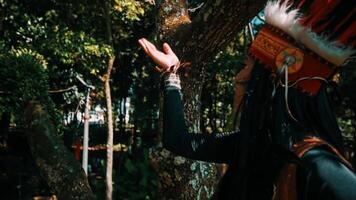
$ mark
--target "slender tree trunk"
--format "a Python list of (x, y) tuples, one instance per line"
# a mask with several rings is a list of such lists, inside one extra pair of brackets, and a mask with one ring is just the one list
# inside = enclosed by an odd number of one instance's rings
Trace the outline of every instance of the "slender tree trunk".
[[(113, 126), (112, 101), (111, 97), (110, 78), (114, 63), (115, 59), (115, 56), (112, 56), (109, 60), (106, 74), (104, 76), (104, 85), (107, 107), (107, 120), (108, 131), (107, 146), (106, 181), (106, 200), (112, 200), (113, 186), (112, 178), (113, 162), (113, 137), (114, 133)], [(104, 13), (106, 29), (106, 38), (111, 47), (113, 48), (113, 39), (111, 26), (110, 9), (110, 0), (104, 1)]]
[(54, 127), (51, 122), (47, 113), (43, 109), (41, 105), (37, 102), (31, 102), (28, 106), (25, 112), (26, 132), (26, 136), (32, 154), (35, 159), (35, 162), (41, 174), (49, 185), (55, 192), (59, 200), (93, 200), (95, 197), (91, 190), (85, 174), (79, 162), (76, 161), (73, 156), (64, 145), (61, 139), (57, 135)]
[[(266, 0), (259, 1), (245, 0), (208, 0), (194, 19), (190, 18), (186, 5), (186, 1), (182, 0), (164, 0), (160, 6), (159, 19), (159, 35), (161, 40), (170, 43), (176, 53), (182, 62), (192, 64), (181, 73), (183, 99), (184, 103), (185, 115), (189, 129), (193, 132), (200, 132), (201, 104), (201, 94), (203, 86), (207, 63), (222, 49), (226, 47), (245, 26), (262, 8)], [(216, 185), (219, 175), (216, 165), (201, 162), (197, 162), (172, 156), (164, 150), (159, 151), (153, 151), (152, 156), (153, 166), (159, 171), (159, 183), (158, 194), (161, 199), (209, 199), (211, 196)]]
[(106, 100), (107, 106), (108, 133), (107, 146), (107, 155), (106, 176), (106, 200), (111, 200), (112, 198), (112, 191), (113, 191), (112, 187), (113, 181), (112, 183), (112, 178), (113, 158), (113, 133), (114, 135), (113, 126), (112, 103), (109, 78), (112, 70), (115, 57), (111, 57), (109, 61), (106, 79), (104, 83)]

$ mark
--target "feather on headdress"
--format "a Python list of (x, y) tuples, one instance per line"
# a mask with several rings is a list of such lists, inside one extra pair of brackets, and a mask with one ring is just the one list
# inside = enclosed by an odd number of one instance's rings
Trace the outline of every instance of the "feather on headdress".
[(265, 19), (267, 23), (273, 26), (277, 27), (285, 32), (295, 39), (296, 41), (301, 43), (320, 56), (337, 66), (341, 66), (352, 54), (356, 53), (354, 49), (343, 46), (336, 41), (330, 41), (327, 37), (322, 35), (318, 35), (311, 30), (311, 28), (302, 26), (299, 22), (302, 18), (297, 9), (290, 9), (290, 4), (287, 0), (282, 3), (278, 0), (279, 1), (268, 1), (264, 11), (265, 11)]

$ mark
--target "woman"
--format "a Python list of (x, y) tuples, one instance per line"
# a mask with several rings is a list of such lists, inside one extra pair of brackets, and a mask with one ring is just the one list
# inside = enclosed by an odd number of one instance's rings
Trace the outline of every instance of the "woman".
[[(242, 108), (240, 131), (218, 134), (189, 134), (185, 125), (181, 99), (179, 74), (175, 73), (179, 67), (179, 60), (167, 43), (163, 44), (163, 52), (157, 50), (155, 46), (145, 39), (140, 39), (139, 43), (147, 54), (156, 62), (158, 68), (164, 75), (164, 131), (163, 142), (166, 148), (180, 155), (199, 160), (229, 164), (229, 168), (220, 183), (219, 189), (216, 195), (216, 199), (356, 199), (356, 177), (350, 165), (343, 157), (343, 147), (342, 138), (326, 92), (327, 80), (335, 73), (336, 67), (343, 64), (355, 51), (332, 45), (316, 35), (328, 33), (330, 39), (354, 46), (355, 30), (354, 16), (355, 6), (351, 1), (329, 0), (303, 1), (290, 2), (269, 2), (265, 8), (266, 23), (252, 44), (249, 51), (255, 62), (241, 108)], [(299, 18), (297, 12), (291, 7), (306, 11), (306, 17)]]

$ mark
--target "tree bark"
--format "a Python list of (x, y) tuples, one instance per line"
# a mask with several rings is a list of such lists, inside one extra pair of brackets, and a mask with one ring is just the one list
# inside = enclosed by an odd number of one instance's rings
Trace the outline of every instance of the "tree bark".
[[(169, 43), (180, 59), (182, 63), (191, 63), (181, 74), (183, 99), (185, 112), (186, 122), (191, 132), (200, 132), (201, 104), (200, 98), (207, 64), (218, 52), (226, 47), (234, 38), (262, 8), (266, 0), (261, 1), (243, 0), (208, 0), (194, 19), (190, 18), (185, 0), (164, 0), (160, 6), (158, 34), (161, 41), (165, 41)], [(172, 156), (165, 151), (159, 148), (151, 154), (154, 168), (159, 170), (159, 184), (158, 193), (161, 199), (175, 199), (179, 193), (179, 199), (210, 199), (219, 176), (218, 169), (216, 165), (201, 162), (197, 162)]]
[(190, 18), (184, 0), (177, 1), (171, 0), (166, 0), (160, 5), (159, 22), (159, 31), (160, 39), (169, 42), (180, 59), (184, 63), (191, 63), (190, 67), (187, 67), (182, 77), (182, 91), (184, 96), (185, 106), (185, 111), (189, 127), (195, 131), (199, 130), (200, 116), (200, 96), (204, 79), (206, 65), (218, 52), (226, 47), (234, 38), (263, 7), (266, 0), (256, 2), (251, 0), (213, 0), (207, 1), (202, 9), (192, 21)]
[(88, 200), (95, 199), (95, 197), (91, 190), (85, 174), (81, 166), (74, 158), (64, 145), (61, 139), (56, 135), (54, 126), (52, 124), (47, 113), (43, 109), (41, 105), (37, 102), (31, 102), (26, 109), (25, 113), (26, 131), (26, 137), (32, 154), (35, 159), (35, 163), (39, 169), (41, 174), (49, 185), (55, 192), (58, 199), (79, 200)]

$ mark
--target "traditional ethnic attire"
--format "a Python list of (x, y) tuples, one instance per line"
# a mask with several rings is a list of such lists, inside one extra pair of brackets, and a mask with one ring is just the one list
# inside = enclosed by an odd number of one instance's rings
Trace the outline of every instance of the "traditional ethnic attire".
[[(166, 148), (180, 155), (199, 160), (229, 164), (229, 168), (221, 181), (216, 197), (218, 199), (280, 199), (284, 200), (301, 199), (356, 199), (356, 177), (351, 167), (343, 157), (343, 144), (341, 135), (326, 92), (327, 82), (354, 52), (356, 26), (355, 21), (355, 2), (351, 0), (298, 0), (291, 2), (268, 2), (265, 11), (267, 25), (263, 27), (250, 47), (249, 54), (257, 61), (253, 67), (241, 108), (240, 131), (216, 134), (189, 134), (185, 124), (180, 91), (179, 76), (173, 73), (166, 76), (164, 96), (164, 132), (163, 141)], [(300, 18), (296, 9), (304, 12), (304, 17)]]

